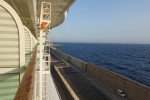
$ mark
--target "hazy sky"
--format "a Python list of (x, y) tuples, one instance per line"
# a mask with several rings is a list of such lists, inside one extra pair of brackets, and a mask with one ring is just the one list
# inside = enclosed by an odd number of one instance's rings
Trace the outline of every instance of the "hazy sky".
[(76, 1), (72, 6), (69, 11), (67, 18), (64, 22), (64, 23), (59, 26), (55, 28), (53, 28), (51, 35), (51, 40), (54, 42), (86, 42), (91, 43), (89, 42), (96, 43), (149, 43), (150, 45), (150, 0), (76, 0)]

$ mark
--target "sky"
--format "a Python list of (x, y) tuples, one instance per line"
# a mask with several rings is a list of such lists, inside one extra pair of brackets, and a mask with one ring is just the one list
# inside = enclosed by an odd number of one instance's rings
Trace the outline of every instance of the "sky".
[(70, 42), (91, 43), (127, 43), (146, 44), (150, 44), (150, 0), (76, 0), (76, 2), (72, 5), (70, 9), (67, 17), (65, 21), (61, 25), (57, 27), (52, 29), (50, 37), (52, 42)]

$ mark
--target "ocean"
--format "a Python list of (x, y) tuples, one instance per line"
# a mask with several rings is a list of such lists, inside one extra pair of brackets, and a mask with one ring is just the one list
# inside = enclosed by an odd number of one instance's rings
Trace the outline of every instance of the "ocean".
[(58, 48), (62, 51), (79, 59), (96, 65), (103, 67), (110, 70), (127, 77), (131, 79), (139, 82), (148, 86), (150, 86), (150, 45), (138, 44), (113, 44), (95, 43), (60, 43), (58, 44), (63, 44), (63, 46)]

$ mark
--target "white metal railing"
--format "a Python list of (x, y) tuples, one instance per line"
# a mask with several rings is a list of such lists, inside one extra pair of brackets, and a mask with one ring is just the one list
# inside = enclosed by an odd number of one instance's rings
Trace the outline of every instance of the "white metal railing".
[[(35, 91), (36, 91), (34, 98), (36, 100), (60, 100), (55, 86), (50, 72), (50, 62), (51, 60), (50, 55), (49, 38), (46, 32), (43, 28), (44, 27), (40, 26), (41, 27), (40, 29), (40, 33), (38, 35), (38, 44), (37, 51), (38, 49), (37, 54), (37, 61), (36, 65), (37, 70), (36, 77), (36, 84), (35, 88), (36, 87)], [(49, 26), (49, 25), (51, 21), (51, 3), (43, 2), (42, 1), (41, 8), (40, 18), (39, 22), (41, 26), (43, 22), (47, 24), (46, 27)]]
[[(49, 87), (50, 86), (49, 82), (48, 78), (49, 80), (49, 78), (45, 76), (50, 76), (50, 56), (47, 54), (45, 54), (45, 45), (47, 45), (49, 44), (46, 44), (45, 39), (46, 41), (46, 33), (42, 30), (45, 30), (41, 28), (40, 31), (38, 39), (39, 46), (38, 47), (38, 52), (37, 57), (38, 55), (37, 62), (37, 84), (36, 84), (38, 89), (35, 89), (39, 91), (36, 95), (37, 98), (35, 99), (44, 100), (49, 100), (49, 96), (48, 91), (46, 91)], [(46, 2), (42, 2), (41, 7), (40, 22), (39, 22), (41, 26), (44, 21), (47, 25), (50, 23), (50, 16), (51, 4)]]

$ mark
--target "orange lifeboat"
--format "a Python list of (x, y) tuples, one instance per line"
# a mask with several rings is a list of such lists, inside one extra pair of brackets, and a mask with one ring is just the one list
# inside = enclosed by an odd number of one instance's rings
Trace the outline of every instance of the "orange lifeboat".
[(43, 29), (45, 29), (47, 24), (46, 22), (42, 22), (41, 27)]

